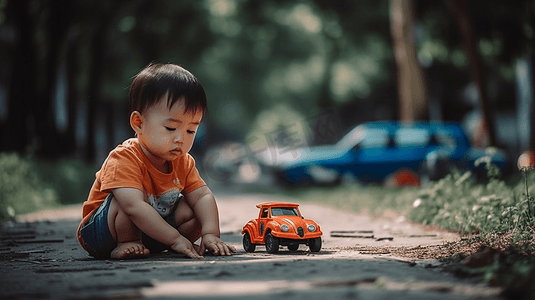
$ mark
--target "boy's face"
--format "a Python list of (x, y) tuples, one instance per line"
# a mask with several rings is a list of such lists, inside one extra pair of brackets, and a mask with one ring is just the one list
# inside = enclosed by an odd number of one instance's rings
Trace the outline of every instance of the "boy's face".
[(166, 97), (152, 106), (147, 108), (143, 114), (138, 114), (140, 121), (140, 126), (132, 125), (138, 136), (138, 139), (145, 153), (156, 167), (164, 165), (166, 161), (172, 160), (181, 155), (189, 152), (194, 142), (195, 136), (203, 115), (202, 111), (198, 110), (194, 113), (184, 111), (184, 100), (179, 100), (169, 109), (167, 103)]

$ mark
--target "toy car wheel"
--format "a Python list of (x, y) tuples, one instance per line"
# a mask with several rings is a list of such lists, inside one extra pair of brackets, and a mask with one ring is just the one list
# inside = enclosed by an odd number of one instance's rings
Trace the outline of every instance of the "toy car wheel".
[(311, 252), (318, 252), (320, 251), (322, 246), (322, 242), (321, 237), (317, 237), (319, 238), (310, 239), (309, 242), (309, 247)]
[(299, 248), (299, 244), (292, 244), (288, 246), (288, 249), (291, 251), (295, 251)]
[(280, 242), (278, 238), (274, 237), (271, 233), (272, 232), (268, 232), (266, 235), (265, 240), (265, 245), (267, 252), (273, 254), (278, 252), (279, 248), (279, 244)]
[(245, 232), (244, 236), (243, 237), (243, 246), (245, 251), (248, 252), (254, 252), (256, 247), (256, 244), (252, 243), (251, 238), (248, 232)]

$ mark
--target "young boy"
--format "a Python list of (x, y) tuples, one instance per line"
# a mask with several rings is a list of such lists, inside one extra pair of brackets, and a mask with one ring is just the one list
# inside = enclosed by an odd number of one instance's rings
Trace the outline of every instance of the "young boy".
[[(129, 91), (130, 124), (137, 137), (129, 139), (112, 150), (98, 172), (88, 198), (83, 204), (83, 219), (78, 229), (78, 239), (83, 248), (93, 257), (117, 259), (146, 256), (150, 253), (170, 249), (193, 258), (201, 258), (206, 249), (217, 255), (229, 255), (237, 250), (220, 239), (218, 212), (213, 194), (198, 174), (194, 160), (188, 152), (192, 147), (197, 129), (207, 108), (205, 92), (201, 85), (191, 73), (181, 67), (171, 64), (151, 64), (137, 75), (133, 81)], [(191, 244), (201, 237), (200, 246)]]

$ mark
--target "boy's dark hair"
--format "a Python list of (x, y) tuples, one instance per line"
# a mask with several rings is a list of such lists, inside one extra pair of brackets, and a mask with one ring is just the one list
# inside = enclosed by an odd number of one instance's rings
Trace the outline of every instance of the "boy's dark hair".
[(183, 97), (185, 102), (185, 112), (195, 112), (200, 109), (204, 113), (207, 109), (206, 95), (202, 86), (195, 76), (185, 69), (175, 64), (151, 64), (138, 73), (135, 77), (131, 85), (129, 93), (129, 100), (130, 112), (136, 111), (143, 113), (145, 109), (155, 104), (167, 95), (167, 102), (169, 109), (179, 100)]

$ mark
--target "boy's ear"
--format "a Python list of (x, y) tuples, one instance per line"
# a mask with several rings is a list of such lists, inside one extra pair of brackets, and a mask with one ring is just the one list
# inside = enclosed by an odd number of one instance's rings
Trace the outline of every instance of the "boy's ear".
[(130, 124), (133, 130), (139, 135), (141, 131), (142, 122), (142, 118), (140, 113), (137, 111), (133, 111), (130, 117)]

